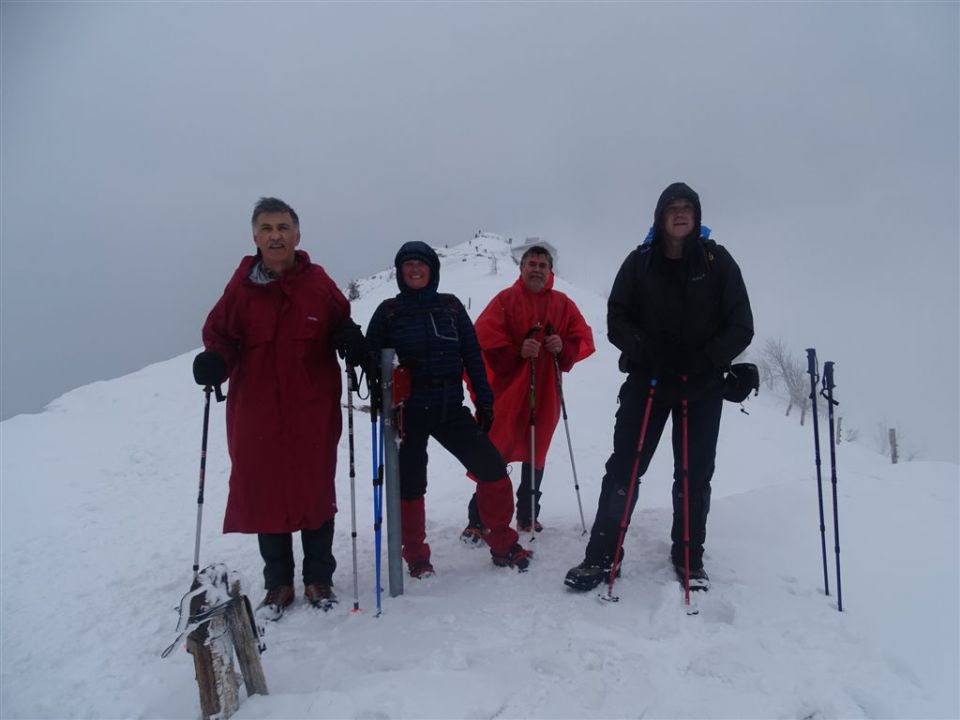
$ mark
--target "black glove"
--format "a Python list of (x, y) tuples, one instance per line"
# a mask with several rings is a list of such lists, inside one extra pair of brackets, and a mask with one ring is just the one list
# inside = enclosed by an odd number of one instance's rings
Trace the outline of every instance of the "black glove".
[(360, 327), (351, 318), (347, 317), (340, 324), (334, 332), (333, 341), (339, 355), (345, 360), (348, 365), (366, 370), (369, 354), (366, 340)]
[(196, 356), (193, 363), (193, 372), (194, 378), (198, 385), (205, 386), (215, 386), (220, 384), (226, 379), (227, 371), (226, 362), (220, 354), (214, 351), (205, 350)]
[(494, 418), (493, 408), (486, 406), (481, 406), (477, 408), (476, 421), (482, 433), (488, 433), (492, 426)]

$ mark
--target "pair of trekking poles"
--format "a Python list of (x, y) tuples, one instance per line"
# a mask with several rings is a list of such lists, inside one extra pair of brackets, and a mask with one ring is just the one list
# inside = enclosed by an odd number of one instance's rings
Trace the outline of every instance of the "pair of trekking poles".
[[(824, 362), (821, 395), (826, 400), (828, 415), (834, 531), (834, 541), (838, 611), (842, 612), (842, 593), (840, 563), (839, 528), (837, 497), (837, 474), (835, 449), (834, 406), (838, 404), (833, 397), (834, 384), (833, 361)], [(819, 379), (817, 355), (814, 347), (806, 350), (808, 361), (808, 373), (810, 377), (813, 426), (821, 543), (825, 595), (830, 596), (828, 575), (822, 482), (817, 400), (817, 383)]]
[[(377, 617), (382, 613), (381, 565), (382, 547), (383, 492), (384, 480), (383, 466), (384, 444), (383, 412), (378, 413), (371, 386), (370, 398), (373, 504), (375, 544), (375, 586)], [(359, 613), (359, 588), (355, 480), (354, 421), (353, 393), (359, 394), (359, 384), (354, 367), (348, 364), (346, 368), (347, 384), (349, 470), (351, 505), (351, 530), (354, 600), (352, 612)]]
[[(536, 524), (536, 496), (537, 488), (535, 426), (536, 418), (536, 357), (531, 357), (529, 361), (529, 411), (530, 465), (530, 525), (531, 541), (535, 540)], [(582, 527), (582, 535), (587, 535), (578, 478), (572, 446), (562, 381), (562, 374), (557, 355), (552, 355), (558, 394), (561, 404), (561, 408), (572, 471), (574, 485)], [(541, 329), (539, 325), (530, 329), (526, 335), (525, 339), (532, 339)], [(548, 324), (545, 329), (546, 335), (554, 335), (553, 326)]]
[[(614, 585), (620, 569), (622, 548), (632, 508), (634, 495), (639, 479), (639, 466), (649, 424), (650, 417), (658, 382), (654, 376), (650, 381), (627, 494), (625, 506), (621, 517), (617, 541), (609, 576), (606, 595), (600, 595), (603, 600), (615, 602), (620, 599), (613, 594)], [(689, 498), (688, 399), (687, 385), (688, 375), (680, 375), (681, 385), (681, 451), (683, 514), (684, 588), (684, 604), (690, 608), (690, 531)]]

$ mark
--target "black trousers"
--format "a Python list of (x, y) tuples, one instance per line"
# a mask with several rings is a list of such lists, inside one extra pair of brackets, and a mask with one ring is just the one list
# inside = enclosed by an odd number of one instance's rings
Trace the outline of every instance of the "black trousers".
[[(302, 572), (304, 586), (314, 583), (332, 584), (332, 577), (337, 565), (332, 552), (332, 543), (334, 532), (334, 520), (332, 519), (316, 530), (304, 529), (300, 531), (304, 555)], [(280, 585), (294, 585), (294, 561), (292, 541), (292, 533), (265, 534), (261, 532), (258, 536), (260, 552), (264, 562), (264, 576), (265, 588), (269, 590)]]
[[(632, 469), (636, 462), (638, 476), (644, 476), (657, 447), (668, 418), (673, 415), (672, 438), (674, 461), (672, 545), (671, 554), (675, 561), (683, 563), (683, 483), (681, 401), (684, 390), (679, 380), (659, 383), (654, 396), (645, 441), (638, 460), (636, 451), (649, 392), (649, 379), (638, 375), (630, 375), (620, 389), (614, 432), (614, 450), (607, 462), (596, 514), (586, 552), (586, 560), (598, 563), (609, 562), (613, 556), (626, 504)], [(685, 390), (688, 403), (688, 467), (691, 568), (701, 567), (710, 502), (710, 483), (714, 472), (716, 451), (723, 401), (722, 374), (710, 372), (690, 379)], [(639, 494), (639, 479), (627, 516), (628, 525)]]
[[(530, 525), (531, 492), (530, 487), (531, 477), (531, 467), (529, 462), (523, 462), (521, 470), (521, 479), (516, 492), (516, 515), (520, 525)], [(468, 525), (472, 527), (482, 527), (477, 504), (476, 493), (474, 493), (468, 504)], [(540, 489), (545, 469), (540, 468), (535, 471), (535, 495), (536, 511), (535, 518), (539, 517), (541, 493)]]
[(499, 480), (507, 476), (506, 466), (502, 457), (486, 434), (480, 430), (469, 410), (461, 404), (437, 408), (427, 408), (405, 407), (403, 413), (403, 437), (399, 452), (400, 494), (402, 500), (414, 500), (424, 496), (427, 488), (428, 440), (433, 437), (448, 451), (480, 482), (491, 482)]

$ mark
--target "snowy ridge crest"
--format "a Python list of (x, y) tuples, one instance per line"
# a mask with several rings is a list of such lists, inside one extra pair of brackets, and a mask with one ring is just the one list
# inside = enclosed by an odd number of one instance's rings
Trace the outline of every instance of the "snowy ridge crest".
[[(441, 282), (452, 292), (457, 291), (450, 286), (450, 281), (465, 274), (479, 276), (507, 273), (512, 274), (517, 271), (517, 264), (511, 253), (511, 246), (503, 236), (486, 232), (478, 232), (474, 238), (457, 244), (434, 247), (441, 264)], [(344, 291), (351, 300), (361, 300), (373, 295), (382, 296), (385, 290), (390, 291), (388, 296), (396, 293), (396, 269), (391, 266), (369, 276), (352, 280)], [(356, 292), (352, 294), (351, 287), (355, 288)]]

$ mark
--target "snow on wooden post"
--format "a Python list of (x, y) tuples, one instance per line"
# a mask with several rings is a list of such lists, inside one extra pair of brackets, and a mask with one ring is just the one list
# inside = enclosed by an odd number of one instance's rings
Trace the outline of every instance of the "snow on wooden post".
[(889, 432), (889, 442), (891, 453), (891, 458), (892, 464), (898, 464), (898, 453), (895, 428), (890, 428), (888, 432)]
[(269, 693), (259, 656), (262, 647), (259, 643), (259, 631), (256, 627), (247, 597), (241, 593), (239, 580), (229, 585), (228, 597), (224, 597), (222, 589), (229, 582), (225, 572), (219, 577), (212, 577), (219, 572), (213, 565), (198, 576), (201, 583), (208, 588), (191, 599), (190, 616), (208, 613), (210, 617), (187, 635), (187, 649), (193, 657), (200, 698), (203, 720), (228, 720), (239, 708), (240, 700), (238, 675), (233, 664), (235, 656), (239, 665), (248, 695)]

